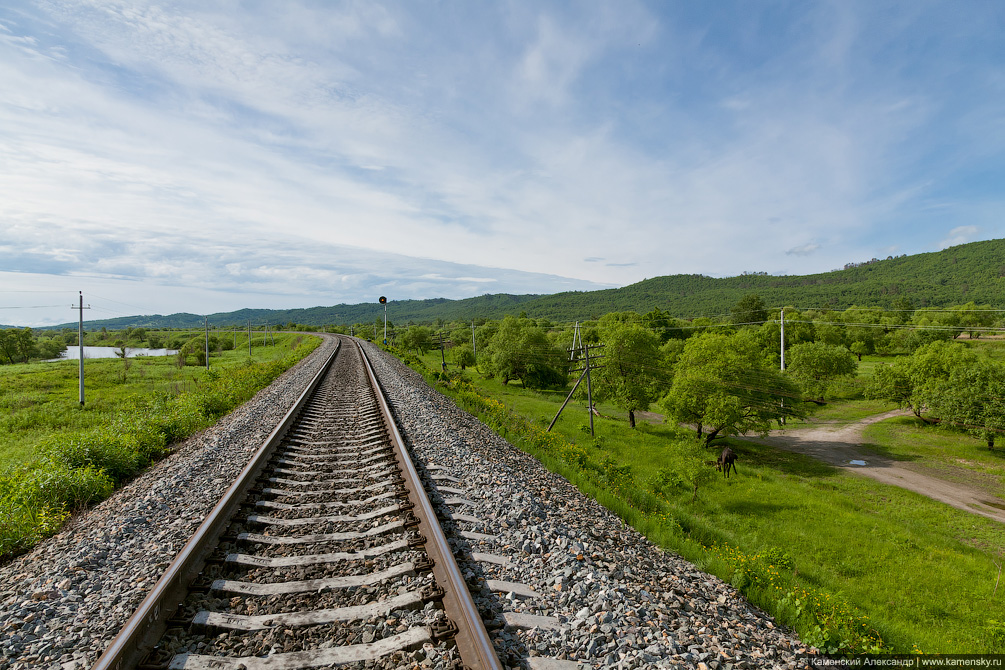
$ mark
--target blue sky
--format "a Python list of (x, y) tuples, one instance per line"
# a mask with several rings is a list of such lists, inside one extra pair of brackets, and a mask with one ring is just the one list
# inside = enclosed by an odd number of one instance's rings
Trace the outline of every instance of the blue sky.
[(69, 305), (83, 289), (94, 319), (141, 313), (209, 313), (249, 307), (287, 308), (396, 299), (553, 292), (625, 285), (651, 277), (685, 272), (728, 277), (748, 270), (790, 275), (823, 272), (869, 258), (937, 250), (953, 244), (1001, 237), (1005, 200), (1005, 6), (998, 2), (496, 2), (173, 2), (115, 1), (15, 2), (0, 9), (0, 323), (40, 325), (70, 321)]

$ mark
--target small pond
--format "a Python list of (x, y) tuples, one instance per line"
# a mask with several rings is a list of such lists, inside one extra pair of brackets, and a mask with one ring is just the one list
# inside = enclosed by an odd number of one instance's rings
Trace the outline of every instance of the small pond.
[[(114, 358), (118, 357), (116, 352), (120, 351), (120, 347), (85, 346), (84, 347), (84, 359)], [(133, 358), (143, 356), (170, 356), (178, 353), (178, 350), (172, 349), (159, 349), (126, 347), (126, 354), (128, 358)], [(78, 346), (69, 346), (61, 358), (51, 360), (78, 360), (80, 349)]]

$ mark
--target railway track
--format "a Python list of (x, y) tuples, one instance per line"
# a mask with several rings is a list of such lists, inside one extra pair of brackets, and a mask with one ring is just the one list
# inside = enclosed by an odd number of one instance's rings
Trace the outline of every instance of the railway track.
[(439, 667), (502, 668), (468, 589), (362, 350), (345, 339), (243, 471), (95, 665), (94, 669), (157, 668), (176, 670), (282, 668), (287, 670), (356, 664), (360, 667), (398, 667), (416, 658), (416, 649)]

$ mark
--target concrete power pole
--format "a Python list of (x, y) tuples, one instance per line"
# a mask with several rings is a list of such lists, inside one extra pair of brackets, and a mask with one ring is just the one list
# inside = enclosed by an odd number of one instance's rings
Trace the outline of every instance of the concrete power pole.
[(79, 298), (78, 342), (79, 350), (79, 403), (82, 408), (85, 403), (84, 378), (84, 347), (83, 338), (84, 334), (83, 325), (83, 309), (90, 309), (89, 305), (85, 308), (83, 304), (82, 291), (79, 291)]
[(206, 369), (208, 372), (210, 368), (209, 355), (209, 338), (208, 319), (208, 315), (205, 319), (205, 351), (206, 365)]
[(784, 317), (784, 308), (780, 312), (780, 318), (781, 328), (780, 335), (781, 357), (781, 370), (784, 371), (785, 369), (785, 354)]

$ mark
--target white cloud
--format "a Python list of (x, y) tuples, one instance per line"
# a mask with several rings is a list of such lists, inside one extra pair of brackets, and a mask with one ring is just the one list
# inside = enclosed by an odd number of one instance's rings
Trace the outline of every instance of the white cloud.
[(972, 241), (978, 235), (978, 227), (971, 225), (956, 227), (949, 231), (949, 235), (939, 243), (939, 250), (953, 246), (966, 243)]

